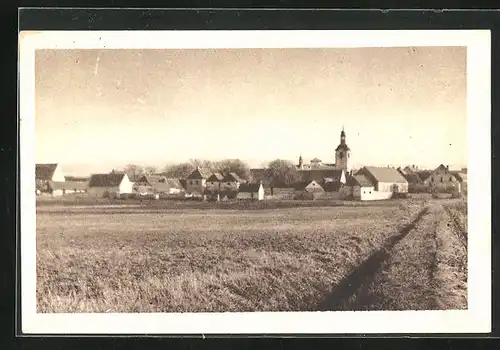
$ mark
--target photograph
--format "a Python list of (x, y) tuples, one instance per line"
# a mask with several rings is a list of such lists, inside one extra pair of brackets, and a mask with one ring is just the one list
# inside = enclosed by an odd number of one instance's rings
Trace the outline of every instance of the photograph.
[[(489, 36), (488, 31), (409, 31), (370, 31), (365, 34), (341, 31), (291, 33), (286, 31), (170, 32), (60, 32), (21, 32), (20, 99), (22, 220), (28, 222), (21, 231), (23, 316), (33, 329), (72, 329), (72, 319), (83, 321), (90, 332), (110, 331), (121, 322), (155, 323), (153, 331), (182, 333), (181, 324), (199, 333), (237, 329), (264, 330), (262, 323), (272, 332), (297, 331), (346, 331), (345, 323), (366, 333), (369, 325), (376, 331), (392, 322), (385, 331), (412, 331), (396, 324), (413, 317), (416, 329), (439, 330), (439, 323), (448, 332), (457, 331), (488, 328), (490, 320), (490, 219), (484, 214), (490, 200), (489, 83)], [(161, 317), (170, 317), (161, 331)]]

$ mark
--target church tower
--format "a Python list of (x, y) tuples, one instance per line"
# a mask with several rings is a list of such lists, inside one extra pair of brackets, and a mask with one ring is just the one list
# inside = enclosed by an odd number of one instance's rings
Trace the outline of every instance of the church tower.
[(346, 137), (343, 126), (340, 136), (340, 143), (336, 149), (335, 154), (335, 159), (336, 169), (343, 169), (347, 174), (351, 169), (351, 162), (350, 158), (351, 156), (351, 152), (350, 148), (346, 145)]

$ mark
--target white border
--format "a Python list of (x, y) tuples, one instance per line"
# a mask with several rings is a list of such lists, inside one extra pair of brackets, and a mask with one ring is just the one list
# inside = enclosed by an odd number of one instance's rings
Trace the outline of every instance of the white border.
[[(22, 277), (22, 332), (33, 334), (59, 333), (64, 334), (109, 334), (132, 333), (162, 334), (263, 333), (308, 333), (313, 334), (338, 333), (486, 333), (491, 331), (491, 223), (490, 210), (491, 206), (490, 93), (491, 56), (490, 51), (490, 32), (486, 30), (442, 30), (410, 31), (397, 30), (393, 31), (290, 31), (121, 31), (101, 32), (95, 31), (65, 32), (20, 32), (20, 135), (21, 177)], [(34, 55), (36, 49), (126, 48), (275, 48), (349, 47), (395, 47), (399, 46), (467, 46), (468, 171), (469, 201), (469, 248), (468, 311), (300, 312), (187, 314), (36, 314), (36, 238), (34, 166), (35, 162)]]

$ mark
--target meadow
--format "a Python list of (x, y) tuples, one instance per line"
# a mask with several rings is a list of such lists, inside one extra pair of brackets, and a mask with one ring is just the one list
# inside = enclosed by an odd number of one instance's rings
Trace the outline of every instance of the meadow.
[[(380, 203), (342, 205), (333, 203), (329, 205), (257, 207), (232, 209), (220, 203), (203, 203), (166, 207), (156, 203), (130, 206), (62, 205), (37, 205), (37, 312), (187, 312), (312, 311), (332, 308), (325, 304), (339, 289), (352, 273), (376, 252), (384, 248), (388, 240), (400, 234), (429, 205), (429, 201), (394, 201)], [(459, 255), (462, 263), (466, 256), (448, 245), (446, 254)], [(429, 283), (427, 288), (434, 288), (435, 284)], [(346, 304), (348, 310), (353, 305)], [(452, 308), (458, 305), (446, 305)]]

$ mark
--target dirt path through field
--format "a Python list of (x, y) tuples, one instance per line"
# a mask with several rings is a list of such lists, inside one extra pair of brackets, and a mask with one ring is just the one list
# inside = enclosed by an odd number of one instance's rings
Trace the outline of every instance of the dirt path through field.
[(378, 250), (338, 285), (320, 306), (319, 310), (416, 310), (461, 309), (466, 308), (466, 247), (463, 243), (464, 234), (456, 220), (451, 215), (449, 210), (444, 208), (441, 204), (434, 203), (427, 205), (415, 216), (413, 220), (388, 240), (382, 249)]

